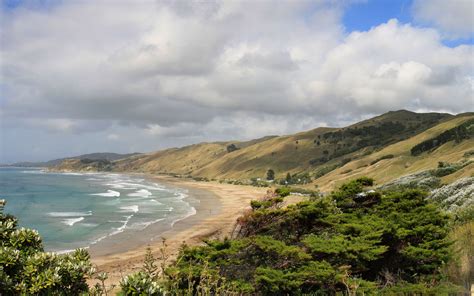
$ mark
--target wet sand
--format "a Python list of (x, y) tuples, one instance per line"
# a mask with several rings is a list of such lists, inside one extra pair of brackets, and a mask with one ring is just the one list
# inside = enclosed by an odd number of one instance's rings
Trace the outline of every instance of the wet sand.
[[(183, 242), (189, 245), (200, 245), (205, 238), (222, 238), (230, 235), (236, 220), (245, 210), (250, 208), (250, 201), (262, 197), (268, 188), (262, 188), (224, 184), (213, 182), (200, 182), (163, 176), (147, 176), (162, 184), (187, 189), (190, 197), (195, 203), (190, 202), (196, 209), (196, 214), (175, 223), (171, 229), (164, 228), (157, 223), (138, 233), (129, 237), (130, 244), (112, 247), (109, 249), (102, 247), (90, 250), (92, 261), (97, 267), (98, 271), (105, 271), (109, 273), (109, 278), (106, 284), (118, 284), (123, 276), (140, 269), (142, 265), (147, 246), (151, 248), (155, 257), (159, 257), (160, 249), (162, 245), (162, 238), (166, 238), (168, 260), (175, 258)], [(96, 283), (91, 280), (91, 284)]]

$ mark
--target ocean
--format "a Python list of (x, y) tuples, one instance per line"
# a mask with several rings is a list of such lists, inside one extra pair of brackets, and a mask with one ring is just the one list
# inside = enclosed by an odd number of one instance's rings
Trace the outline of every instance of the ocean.
[(86, 248), (122, 237), (129, 238), (131, 234), (146, 230), (149, 226), (159, 224), (163, 229), (172, 227), (174, 223), (196, 213), (193, 203), (197, 202), (189, 196), (186, 189), (176, 188), (134, 175), (101, 173), (57, 173), (47, 172), (41, 169), (25, 168), (0, 168), (0, 199), (5, 199), (7, 203), (4, 212), (12, 214), (18, 218), (20, 226), (39, 230), (46, 251), (65, 252), (78, 248)]

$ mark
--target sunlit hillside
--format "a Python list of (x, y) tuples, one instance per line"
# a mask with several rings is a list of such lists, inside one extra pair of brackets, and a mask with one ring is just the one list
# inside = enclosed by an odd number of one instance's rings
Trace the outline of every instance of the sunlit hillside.
[[(288, 173), (294, 176), (308, 176), (312, 180), (299, 185), (306, 187), (318, 185), (321, 190), (326, 191), (347, 180), (362, 176), (374, 177), (380, 183), (384, 183), (404, 175), (436, 167), (440, 161), (451, 163), (460, 161), (468, 151), (472, 150), (474, 140), (471, 135), (458, 143), (449, 140), (435, 149), (416, 155), (411, 155), (411, 149), (416, 145), (437, 136), (474, 118), (472, 112), (455, 116), (436, 113), (416, 113), (402, 110), (385, 114), (342, 128), (318, 128), (308, 131), (286, 136), (271, 136), (245, 142), (232, 141), (226, 142), (203, 143), (133, 156), (105, 164), (98, 162), (70, 159), (55, 168), (61, 170), (105, 170), (176, 175), (182, 177), (187, 177), (223, 180), (246, 180), (258, 178), (265, 179), (267, 170), (275, 171), (275, 179), (284, 179)], [(455, 173), (457, 177), (472, 175), (472, 164)], [(449, 182), (451, 175), (443, 180)]]

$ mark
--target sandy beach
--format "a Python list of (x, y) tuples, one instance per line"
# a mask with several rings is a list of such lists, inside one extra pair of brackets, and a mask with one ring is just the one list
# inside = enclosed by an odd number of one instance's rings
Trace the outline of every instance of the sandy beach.
[[(123, 251), (107, 253), (102, 250), (90, 250), (93, 264), (97, 265), (97, 271), (106, 271), (109, 275), (106, 285), (118, 284), (121, 278), (125, 275), (140, 269), (142, 265), (147, 246), (151, 248), (154, 255), (158, 258), (162, 242), (162, 238), (166, 238), (167, 254), (171, 260), (175, 258), (182, 243), (189, 245), (195, 245), (202, 244), (202, 240), (206, 238), (222, 238), (229, 235), (233, 228), (236, 220), (249, 206), (251, 200), (262, 197), (268, 188), (222, 184), (215, 182), (198, 182), (191, 180), (181, 179), (164, 176), (147, 176), (158, 182), (187, 189), (191, 197), (199, 201), (195, 206), (196, 214), (175, 223), (171, 229), (163, 232), (159, 227), (151, 229), (154, 233), (147, 231), (143, 235), (149, 236), (147, 243), (127, 249), (124, 245)], [(91, 280), (91, 284), (96, 282)]]

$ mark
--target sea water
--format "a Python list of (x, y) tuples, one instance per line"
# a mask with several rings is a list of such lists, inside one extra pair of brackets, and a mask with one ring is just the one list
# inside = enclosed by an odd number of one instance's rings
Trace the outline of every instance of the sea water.
[(136, 176), (121, 174), (93, 173), (55, 173), (47, 172), (42, 169), (20, 168), (0, 168), (0, 199), (5, 199), (7, 203), (4, 212), (12, 214), (18, 218), (20, 226), (38, 230), (43, 240), (46, 251), (64, 252), (81, 247), (90, 247), (104, 240), (113, 240), (117, 234), (129, 232), (138, 232), (156, 223), (172, 226), (175, 222), (196, 213), (185, 189), (175, 188)]

